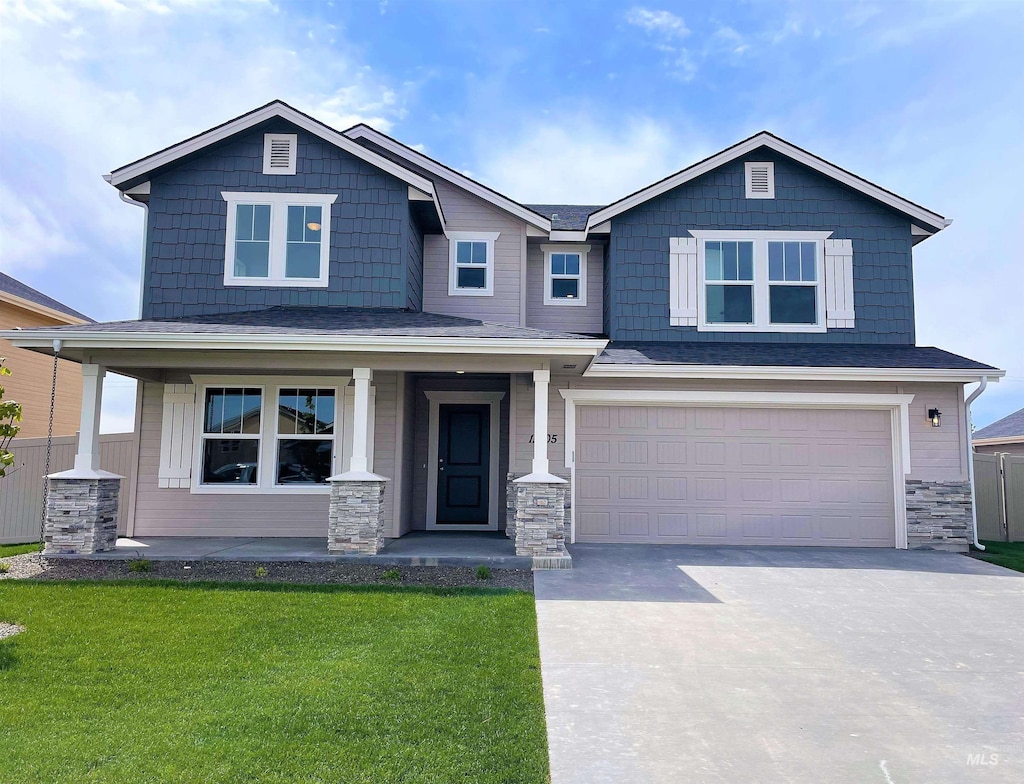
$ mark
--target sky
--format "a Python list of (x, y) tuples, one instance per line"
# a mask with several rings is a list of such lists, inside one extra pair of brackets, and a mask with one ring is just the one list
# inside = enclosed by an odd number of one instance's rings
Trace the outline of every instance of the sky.
[[(607, 203), (765, 128), (955, 222), (914, 249), (917, 340), (1006, 369), (1008, 375), (974, 403), (978, 428), (1024, 406), (1024, 203), (1024, 0), (677, 2), (552, 2), (548, 0), (364, 0), (305, 2), (249, 0), (0, 0), (0, 269), (101, 321), (138, 317), (143, 211), (121, 202), (102, 174), (279, 97), (339, 129), (364, 121), (522, 202)], [(105, 389), (103, 432), (132, 430), (134, 381), (110, 376)]]

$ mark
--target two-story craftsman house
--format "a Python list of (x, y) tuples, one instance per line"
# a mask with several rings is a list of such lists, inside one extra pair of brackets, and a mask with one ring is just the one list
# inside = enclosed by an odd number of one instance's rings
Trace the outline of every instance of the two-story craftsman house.
[(96, 438), (102, 375), (108, 370), (137, 378), (140, 442), (135, 500), (123, 527), (134, 536), (322, 537), (330, 552), (376, 553), (387, 540), (413, 531), (507, 530), (520, 554), (560, 559), (571, 542), (930, 547), (965, 549), (972, 538), (967, 385), (1003, 374), (990, 366), (915, 343), (912, 247), (948, 226), (947, 219), (765, 132), (610, 204), (591, 206), (521, 204), (364, 125), (337, 131), (278, 101), (110, 173), (109, 184), (146, 210), (141, 319), (7, 333), (16, 345), (48, 352), (59, 338), (62, 356), (82, 363), (85, 382), (80, 447), (76, 467), (51, 482), (48, 549), (75, 553), (112, 546), (109, 508), (119, 484), (97, 468)]

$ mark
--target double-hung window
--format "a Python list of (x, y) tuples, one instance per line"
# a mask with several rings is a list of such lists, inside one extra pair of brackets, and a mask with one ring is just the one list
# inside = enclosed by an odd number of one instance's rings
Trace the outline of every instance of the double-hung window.
[(223, 192), (227, 205), (225, 260), (225, 286), (256, 285), (324, 287), (328, 285), (328, 264), (330, 245), (330, 211), (337, 196), (332, 194), (232, 192)]
[(698, 315), (697, 326), (700, 331), (798, 332), (825, 332), (824, 293), (824, 241), (831, 232), (780, 232), (695, 230), (690, 232), (697, 240), (699, 295), (697, 299)]
[(342, 463), (335, 458), (341, 449), (342, 393), (346, 379), (334, 385), (325, 384), (326, 379), (305, 378), (292, 380), (283, 377), (267, 379), (261, 386), (234, 383), (239, 379), (214, 380), (201, 386), (201, 410), (197, 411), (198, 437), (194, 492), (326, 492), (329, 488), (328, 478), (339, 471)]
[(500, 233), (484, 233), (448, 232), (450, 254), (449, 285), (449, 296), (492, 296), (494, 288), (494, 244)]
[(544, 305), (566, 305), (585, 306), (587, 302), (586, 275), (587, 257), (590, 245), (541, 245), (544, 254), (545, 282)]
[(203, 404), (203, 425), (201, 439), (201, 482), (205, 485), (232, 485), (255, 486), (259, 484), (260, 462), (259, 458), (262, 430), (262, 411), (263, 389), (259, 387), (206, 387)]

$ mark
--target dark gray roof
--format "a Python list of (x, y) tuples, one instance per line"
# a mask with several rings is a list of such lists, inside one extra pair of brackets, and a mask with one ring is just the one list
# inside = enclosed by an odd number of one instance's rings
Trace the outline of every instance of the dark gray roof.
[(92, 319), (31, 287), (3, 273), (0, 273), (0, 291), (13, 295), (34, 303), (92, 323)]
[(213, 315), (190, 316), (175, 318), (108, 322), (82, 326), (58, 327), (59, 331), (81, 331), (110, 333), (223, 334), (270, 335), (329, 335), (350, 336), (486, 338), (495, 339), (586, 339), (583, 335), (496, 324), (465, 318), (392, 309), (313, 306), (308, 307), (278, 306), (265, 309)]
[(523, 204), (527, 208), (543, 215), (552, 221), (552, 230), (585, 230), (588, 216), (603, 207), (601, 205), (564, 205), (542, 204)]
[(597, 364), (621, 364), (642, 365), (665, 364), (743, 366), (822, 367), (917, 369), (996, 370), (990, 366), (936, 348), (895, 345), (869, 345), (804, 343), (800, 344), (701, 342), (627, 343), (612, 342), (596, 360)]
[(1024, 436), (1024, 408), (1015, 412), (973, 433), (973, 439), (986, 439)]

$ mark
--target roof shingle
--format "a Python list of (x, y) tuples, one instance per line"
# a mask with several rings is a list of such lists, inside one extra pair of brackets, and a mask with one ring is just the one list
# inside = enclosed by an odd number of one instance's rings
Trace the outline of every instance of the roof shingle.
[(4, 292), (36, 304), (92, 323), (92, 319), (62, 303), (15, 279), (4, 273), (0, 272), (0, 291)]
[(1016, 437), (1024, 436), (1024, 408), (1023, 408), (973, 433), (973, 439), (986, 439)]

